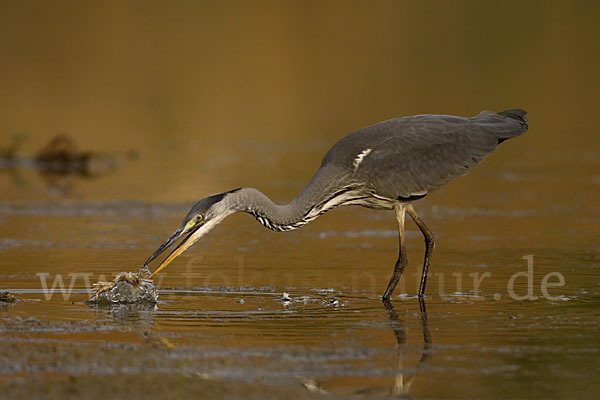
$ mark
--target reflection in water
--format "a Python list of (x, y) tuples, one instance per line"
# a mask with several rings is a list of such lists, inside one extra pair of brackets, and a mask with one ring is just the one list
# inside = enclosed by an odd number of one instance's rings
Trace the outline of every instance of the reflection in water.
[(109, 315), (118, 327), (122, 329), (131, 329), (150, 328), (154, 325), (155, 319), (155, 311), (159, 309), (156, 304), (113, 304), (105, 305), (97, 304), (89, 307), (95, 308), (98, 318)]
[(71, 193), (79, 180), (96, 178), (115, 169), (117, 164), (115, 159), (107, 155), (90, 151), (81, 151), (74, 140), (70, 137), (65, 135), (57, 135), (45, 146), (37, 153), (34, 159), (36, 168), (42, 178), (45, 182), (49, 191), (54, 193), (63, 194)]
[(431, 336), (429, 329), (427, 313), (424, 299), (418, 298), (419, 302), (421, 318), (423, 338), (424, 344), (422, 354), (413, 372), (409, 374), (404, 374), (405, 369), (403, 364), (404, 356), (406, 352), (406, 343), (407, 337), (406, 328), (403, 321), (399, 319), (397, 314), (393, 307), (392, 303), (388, 300), (384, 300), (384, 305), (389, 315), (392, 325), (392, 329), (396, 337), (397, 343), (397, 362), (396, 367), (397, 373), (392, 390), (392, 395), (407, 397), (411, 387), (415, 380), (420, 369), (430, 360)]
[[(402, 398), (409, 398), (409, 394), (418, 375), (430, 360), (431, 356), (432, 337), (429, 329), (428, 316), (424, 300), (419, 299), (420, 319), (423, 344), (420, 357), (414, 366), (406, 363), (408, 351), (407, 345), (408, 333), (405, 319), (400, 318), (390, 301), (384, 301), (383, 306), (389, 317), (389, 327), (393, 333), (396, 340), (396, 359), (394, 368), (395, 374), (391, 387), (383, 388), (379, 386), (366, 387), (354, 392), (355, 395), (371, 397), (376, 396), (390, 396)], [(114, 304), (107, 306), (92, 306), (99, 320), (110, 318), (119, 329), (143, 331), (151, 331), (160, 315), (171, 314), (168, 310), (158, 314), (158, 306), (149, 304)], [(318, 380), (320, 375), (312, 377), (305, 376), (300, 378), (300, 382), (306, 390), (314, 393), (327, 394), (332, 394), (336, 393), (335, 389), (329, 388)], [(252, 314), (242, 313), (242, 319), (252, 325), (258, 321), (251, 317)], [(209, 346), (204, 348), (202, 353), (213, 354), (224, 350)], [(214, 321), (223, 322), (227, 325), (231, 323), (228, 317), (223, 317), (220, 313)], [(239, 354), (234, 350), (230, 355), (231, 359), (244, 356), (245, 351), (240, 349)], [(294, 370), (291, 374), (297, 376), (302, 374), (295, 375), (298, 370)], [(198, 314), (193, 314), (192, 320), (196, 318)], [(335, 318), (342, 318), (342, 314)], [(173, 314), (180, 314), (178, 311)], [(299, 367), (300, 371), (304, 367)]]
[(22, 187), (27, 184), (17, 170), (21, 168), (32, 168), (37, 171), (51, 193), (62, 195), (72, 193), (77, 185), (82, 180), (91, 180), (104, 175), (116, 169), (121, 163), (121, 158), (131, 160), (137, 158), (137, 153), (132, 150), (128, 151), (124, 157), (117, 157), (107, 154), (88, 150), (82, 151), (72, 137), (65, 135), (57, 135), (44, 146), (32, 157), (19, 155), (19, 149), (27, 137), (24, 133), (15, 136), (12, 143), (7, 147), (0, 149), (0, 167), (8, 172), (15, 184)]
[[(387, 395), (391, 394), (394, 397), (405, 398), (409, 398), (409, 392), (418, 374), (430, 360), (432, 340), (429, 328), (428, 319), (425, 302), (423, 298), (418, 298), (421, 318), (421, 325), (423, 337), (423, 347), (421, 356), (415, 367), (409, 369), (404, 364), (406, 353), (407, 332), (404, 320), (400, 319), (390, 300), (383, 300), (383, 304), (391, 322), (391, 328), (396, 338), (397, 346), (396, 374), (392, 388), (380, 394), (379, 388), (364, 388), (354, 393), (358, 395), (372, 395), (376, 394)], [(328, 393), (320, 384), (313, 380), (309, 379), (303, 379), (302, 384), (309, 391), (324, 394)], [(407, 370), (411, 370), (413, 372), (406, 373)]]

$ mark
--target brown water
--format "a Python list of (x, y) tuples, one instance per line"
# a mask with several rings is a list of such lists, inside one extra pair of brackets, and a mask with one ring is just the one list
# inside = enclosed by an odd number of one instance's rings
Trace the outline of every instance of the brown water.
[[(294, 396), (357, 395), (368, 397), (405, 393), (414, 398), (596, 398), (600, 390), (600, 142), (598, 130), (599, 7), (592, 3), (504, 3), (492, 6), (474, 2), (422, 5), (407, 2), (297, 3), (184, 3), (170, 7), (161, 2), (52, 5), (17, 2), (2, 5), (0, 49), (7, 62), (0, 63), (3, 94), (0, 101), (0, 147), (7, 146), (18, 131), (28, 133), (21, 154), (32, 154), (58, 132), (70, 133), (82, 147), (123, 159), (118, 168), (93, 179), (64, 177), (59, 191), (33, 168), (0, 169), (0, 291), (9, 290), (22, 300), (0, 308), (0, 383), (13, 394), (39, 380), (47, 387), (66, 385), (64, 376), (176, 376), (218, 382), (215, 393), (250, 383), (267, 396), (289, 389)], [(529, 110), (530, 132), (504, 144), (479, 167), (414, 205), (438, 237), (423, 313), (414, 297), (424, 245), (415, 225), (408, 224), (409, 267), (389, 308), (380, 302), (398, 251), (393, 213), (356, 208), (337, 209), (299, 230), (283, 234), (267, 231), (248, 215), (233, 215), (159, 275), (160, 301), (156, 309), (96, 309), (85, 305), (87, 283), (135, 268), (174, 230), (196, 198), (241, 186), (255, 186), (279, 202), (290, 201), (310, 178), (327, 149), (345, 132), (395, 116), (429, 112), (464, 115), (516, 107)], [(48, 292), (59, 276), (72, 293)], [(57, 347), (65, 357), (38, 355)], [(135, 161), (122, 156), (132, 148), (140, 155)], [(280, 300), (285, 291), (294, 301)]]

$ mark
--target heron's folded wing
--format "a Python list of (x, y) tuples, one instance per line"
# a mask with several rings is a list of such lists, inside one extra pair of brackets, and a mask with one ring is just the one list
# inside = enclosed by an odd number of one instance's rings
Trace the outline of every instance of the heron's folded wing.
[(453, 179), (468, 172), (472, 167), (478, 164), (497, 147), (498, 141), (488, 130), (465, 119), (430, 119), (405, 125), (401, 133), (390, 135), (375, 146), (361, 166), (365, 179), (377, 194), (391, 198), (408, 197), (423, 194), (436, 189)]

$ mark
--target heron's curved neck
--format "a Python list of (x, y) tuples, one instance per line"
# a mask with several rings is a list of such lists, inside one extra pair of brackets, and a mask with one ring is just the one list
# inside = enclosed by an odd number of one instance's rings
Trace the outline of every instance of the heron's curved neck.
[(230, 207), (235, 211), (243, 211), (251, 214), (266, 227), (273, 230), (280, 231), (295, 229), (303, 224), (302, 220), (309, 206), (294, 201), (286, 205), (275, 204), (271, 199), (258, 190), (253, 188), (242, 188), (230, 194), (226, 199)]
[(325, 175), (318, 171), (311, 181), (293, 201), (285, 205), (278, 205), (258, 190), (253, 188), (243, 188), (231, 193), (226, 199), (232, 210), (248, 212), (254, 216), (264, 226), (275, 231), (286, 231), (296, 229), (313, 220), (325, 212), (340, 205), (347, 204), (356, 198), (355, 187), (349, 186), (338, 187), (334, 184), (335, 180), (328, 180), (320, 179)]

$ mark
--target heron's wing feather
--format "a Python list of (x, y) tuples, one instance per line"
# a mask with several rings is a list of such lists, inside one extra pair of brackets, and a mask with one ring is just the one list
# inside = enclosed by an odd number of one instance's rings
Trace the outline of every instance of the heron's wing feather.
[[(395, 147), (394, 141), (388, 141), (384, 147), (373, 151), (371, 160), (366, 160), (363, 172), (369, 176), (368, 166), (377, 164), (380, 172), (369, 177), (368, 181), (375, 192), (389, 198), (406, 198), (417, 195), (421, 195), (438, 188), (454, 178), (467, 173), (470, 168), (480, 163), (486, 155), (495, 149), (497, 141), (491, 138), (476, 138), (475, 140), (468, 138), (459, 131), (454, 131), (443, 134), (450, 139), (446, 141), (436, 140), (431, 140), (424, 143), (417, 141), (417, 145), (413, 144), (408, 151), (396, 151), (390, 150)], [(434, 136), (428, 139), (439, 139)]]
[[(371, 126), (352, 133), (338, 142), (324, 158), (323, 164), (331, 163), (355, 168), (354, 179), (363, 182), (376, 194), (390, 198), (408, 197), (426, 193), (439, 187), (456, 177), (467, 173), (469, 169), (483, 161), (486, 155), (493, 151), (501, 141), (525, 132), (517, 116), (484, 112), (472, 119), (438, 115), (425, 115), (395, 119)], [(369, 148), (368, 156), (361, 157), (359, 168), (354, 162), (358, 154), (363, 154)]]

